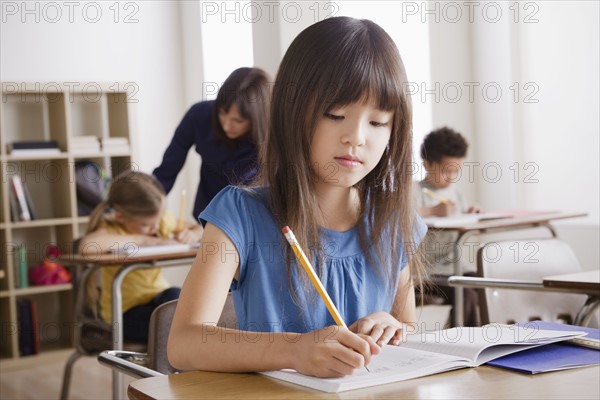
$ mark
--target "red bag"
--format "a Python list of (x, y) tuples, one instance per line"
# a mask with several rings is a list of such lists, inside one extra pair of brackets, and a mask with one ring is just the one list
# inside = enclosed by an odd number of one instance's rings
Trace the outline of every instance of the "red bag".
[(71, 274), (63, 265), (50, 260), (57, 258), (61, 253), (59, 248), (55, 246), (49, 246), (47, 252), (47, 257), (37, 266), (29, 270), (29, 282), (33, 285), (47, 285), (67, 283), (71, 281)]

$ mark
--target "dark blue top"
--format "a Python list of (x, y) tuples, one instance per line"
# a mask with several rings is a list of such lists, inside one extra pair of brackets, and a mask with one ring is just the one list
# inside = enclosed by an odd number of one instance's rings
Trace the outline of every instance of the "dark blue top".
[[(267, 188), (258, 188), (253, 192), (246, 189), (228, 187), (217, 195), (200, 216), (201, 222), (210, 222), (222, 230), (233, 242), (236, 249), (220, 247), (221, 254), (225, 257), (235, 257), (235, 249), (239, 256), (239, 279), (233, 282), (231, 288), (239, 329), (251, 331), (306, 332), (335, 324), (325, 305), (316, 292), (303, 269), (297, 265), (294, 258), (291, 280), (289, 279), (284, 256), (288, 244), (267, 205)], [(382, 271), (379, 266), (371, 264), (360, 246), (357, 227), (343, 232), (321, 228), (321, 243), (325, 256), (322, 264), (316, 259), (311, 261), (325, 288), (347, 325), (375, 311), (391, 311), (399, 281), (400, 273), (407, 265), (407, 257), (402, 247), (398, 265), (393, 265), (388, 273)], [(419, 244), (428, 229), (421, 219), (415, 221), (413, 242)], [(297, 297), (292, 297), (290, 282)]]
[(222, 139), (218, 138), (213, 127), (212, 114), (215, 101), (205, 101), (193, 105), (185, 115), (176, 130), (172, 140), (164, 154), (161, 165), (154, 170), (153, 174), (161, 183), (167, 193), (171, 190), (178, 174), (184, 165), (190, 147), (194, 144), (196, 152), (201, 156), (200, 180), (195, 200), (193, 215), (195, 219), (219, 191), (228, 185), (233, 185), (246, 183), (253, 179), (256, 173), (257, 151), (249, 135), (245, 135), (241, 138), (227, 143)]

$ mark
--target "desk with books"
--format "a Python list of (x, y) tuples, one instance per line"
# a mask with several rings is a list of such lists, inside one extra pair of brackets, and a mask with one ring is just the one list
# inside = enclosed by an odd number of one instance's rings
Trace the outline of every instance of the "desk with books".
[[(567, 212), (527, 212), (513, 213), (507, 212), (506, 215), (500, 216), (501, 213), (494, 213), (495, 218), (478, 220), (477, 214), (472, 214), (463, 218), (455, 218), (449, 217), (445, 219), (439, 218), (429, 219), (425, 219), (429, 229), (436, 230), (457, 232), (457, 237), (453, 244), (454, 248), (458, 248), (463, 243), (468, 236), (478, 234), (543, 227), (549, 230), (553, 238), (556, 237), (556, 232), (550, 224), (550, 221), (587, 216), (587, 213)], [(462, 306), (457, 306), (463, 304), (463, 287), (455, 286), (455, 297), (453, 306), (454, 312), (454, 317), (453, 326), (462, 326), (464, 319)], [(454, 263), (454, 276), (462, 276), (462, 269), (459, 258), (455, 256)], [(480, 216), (485, 217), (485, 213)]]
[[(123, 332), (122, 328), (123, 318), (121, 284), (128, 273), (136, 269), (191, 265), (197, 253), (197, 248), (189, 248), (184, 251), (180, 249), (176, 252), (157, 252), (153, 251), (133, 253), (100, 254), (96, 256), (85, 256), (77, 254), (70, 254), (61, 256), (58, 261), (67, 266), (75, 267), (76, 277), (73, 281), (77, 283), (74, 288), (77, 297), (76, 302), (85, 302), (85, 283), (88, 276), (104, 266), (122, 265), (115, 275), (112, 284), (112, 326), (113, 350), (123, 350)], [(122, 391), (122, 376), (117, 372), (113, 372), (113, 398), (119, 398)], [(77, 349), (69, 361), (71, 365), (80, 355)], [(63, 393), (66, 388), (63, 384)], [(71, 368), (68, 363), (67, 368)], [(67, 373), (64, 378), (67, 379)]]
[(598, 382), (600, 375), (600, 365), (537, 375), (528, 375), (485, 365), (480, 367), (463, 369), (406, 381), (338, 393), (326, 393), (285, 382), (257, 374), (239, 374), (204, 372), (191, 372), (143, 379), (132, 382), (128, 388), (128, 397), (132, 400), (147, 400), (170, 399), (176, 400), (199, 399), (352, 399), (396, 399), (400, 398), (421, 399), (441, 398), (454, 399), (477, 398), (532, 399), (600, 399), (600, 386)]

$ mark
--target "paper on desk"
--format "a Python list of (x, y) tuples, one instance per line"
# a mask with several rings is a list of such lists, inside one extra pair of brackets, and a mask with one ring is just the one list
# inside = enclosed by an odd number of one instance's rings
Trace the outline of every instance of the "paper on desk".
[(446, 217), (428, 217), (423, 219), (426, 224), (431, 227), (436, 227), (440, 228), (449, 227), (461, 226), (474, 224), (478, 222), (497, 219), (509, 218), (513, 216), (508, 213), (504, 213), (500, 212), (496, 213), (489, 212), (487, 213), (481, 213), (459, 214)]
[(118, 249), (113, 251), (113, 254), (132, 257), (140, 257), (157, 255), (181, 253), (190, 251), (199, 247), (199, 244), (185, 244), (181, 243), (165, 245), (149, 246), (140, 246), (133, 243), (129, 243)]

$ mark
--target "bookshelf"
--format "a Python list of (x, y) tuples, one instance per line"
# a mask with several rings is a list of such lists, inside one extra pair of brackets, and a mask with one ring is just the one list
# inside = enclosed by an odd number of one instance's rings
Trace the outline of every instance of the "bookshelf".
[[(27, 250), (27, 264), (31, 269), (44, 259), (48, 245), (58, 246), (63, 253), (72, 252), (74, 239), (85, 233), (89, 217), (78, 215), (75, 166), (78, 161), (90, 160), (102, 167), (112, 176), (132, 167), (131, 147), (133, 127), (132, 104), (124, 85), (79, 82), (76, 86), (71, 82), (67, 85), (33, 82), (2, 82), (2, 100), (0, 104), (0, 171), (2, 178), (0, 182), (0, 240), (2, 244), (0, 259), (0, 314), (0, 360), (3, 364), (46, 355), (54, 351), (68, 349), (73, 346), (73, 297), (71, 284), (18, 287), (16, 249), (23, 245)], [(36, 307), (39, 352), (35, 355), (21, 356), (19, 345), (18, 310), (21, 300), (30, 300)], [(36, 217), (29, 221), (15, 221), (11, 214), (11, 178), (17, 175), (29, 191)], [(8, 144), (19, 141), (55, 141), (60, 149), (53, 154), (11, 154)], [(103, 142), (126, 140), (129, 148), (100, 149), (87, 151), (77, 147), (78, 140), (93, 137)]]

